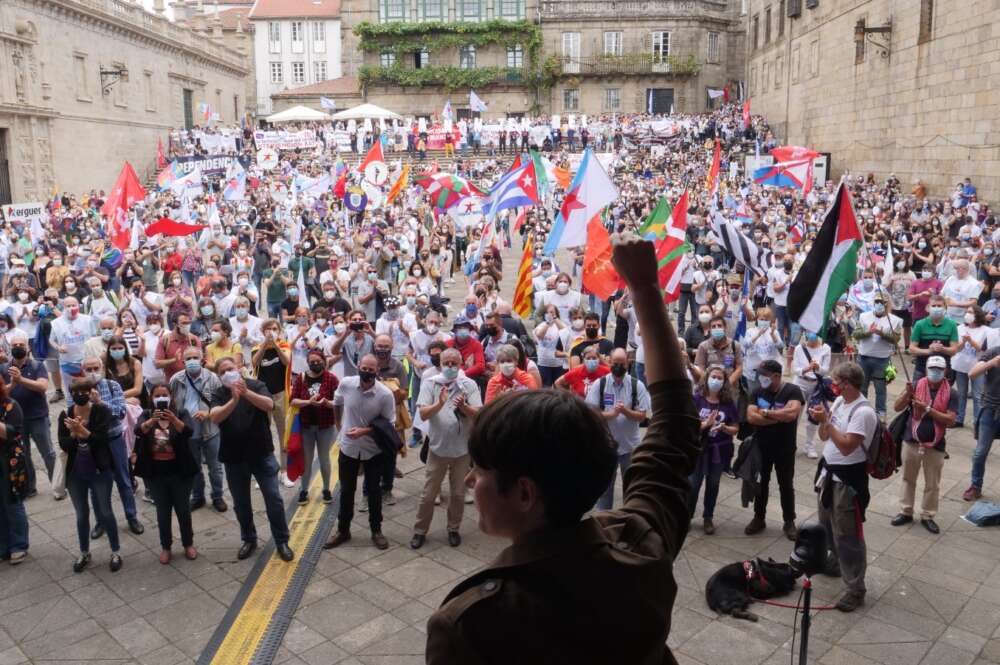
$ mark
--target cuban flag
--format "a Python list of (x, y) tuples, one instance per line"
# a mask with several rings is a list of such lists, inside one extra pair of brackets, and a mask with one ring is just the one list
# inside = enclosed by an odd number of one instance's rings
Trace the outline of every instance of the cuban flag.
[(806, 193), (811, 189), (811, 172), (812, 160), (798, 160), (800, 161), (781, 162), (759, 168), (754, 171), (753, 179), (756, 184), (767, 186), (782, 188), (798, 189)]
[(492, 188), (481, 206), (488, 222), (492, 222), (500, 211), (525, 206), (529, 207), (539, 203), (536, 174), (533, 160), (525, 160), (523, 164), (507, 172)]

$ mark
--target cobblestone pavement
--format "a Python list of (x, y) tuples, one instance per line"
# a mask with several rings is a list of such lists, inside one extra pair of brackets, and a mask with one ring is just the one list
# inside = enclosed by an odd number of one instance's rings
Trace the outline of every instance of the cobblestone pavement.
[[(81, 575), (70, 571), (76, 547), (73, 510), (68, 501), (54, 502), (42, 474), (38, 496), (28, 501), (31, 546), (28, 561), (16, 567), (0, 566), (0, 664), (114, 662), (165, 665), (196, 662), (255, 563), (235, 559), (240, 537), (232, 510), (219, 515), (207, 507), (194, 512), (195, 542), (201, 553), (194, 563), (177, 556), (170, 565), (160, 566), (153, 505), (139, 501), (145, 533), (138, 537), (122, 529), (123, 570), (109, 573), (105, 538), (93, 545), (94, 564)], [(977, 529), (958, 518), (968, 506), (960, 498), (967, 484), (973, 441), (968, 428), (949, 432), (950, 459), (945, 466), (941, 485), (940, 536), (931, 535), (918, 524), (893, 529), (887, 522), (897, 512), (898, 478), (874, 483), (866, 530), (869, 560), (867, 605), (857, 613), (820, 612), (814, 617), (810, 647), (811, 661), (825, 665), (968, 665), (1000, 662), (1000, 529)], [(397, 665), (423, 663), (426, 620), (456, 582), (489, 562), (502, 549), (502, 542), (478, 533), (476, 506), (467, 506), (461, 547), (452, 549), (445, 543), (444, 508), (437, 510), (428, 541), (418, 554), (408, 548), (423, 476), (419, 460), (413, 454), (400, 461), (405, 477), (396, 482), (397, 505), (385, 507), (384, 532), (392, 544), (387, 552), (376, 550), (367, 539), (367, 515), (358, 514), (352, 543), (321, 555), (273, 662), (294, 664)], [(698, 519), (674, 568), (679, 587), (669, 642), (681, 664), (777, 664), (789, 662), (793, 610), (758, 605), (759, 623), (717, 617), (704, 603), (703, 590), (707, 578), (722, 565), (757, 555), (787, 560), (791, 544), (781, 535), (776, 483), (772, 483), (768, 528), (754, 538), (742, 535), (752, 511), (740, 507), (738, 482), (723, 478), (713, 537), (703, 536)], [(801, 456), (797, 459), (796, 494), (800, 520), (815, 515), (815, 496), (811, 488), (815, 463)], [(839, 580), (816, 577), (814, 604), (830, 603), (839, 591)], [(1000, 476), (995, 455), (988, 465), (987, 498), (1000, 496)], [(503, 293), (511, 293), (518, 251), (505, 252), (507, 272)], [(262, 502), (255, 492), (254, 501), (261, 538), (268, 538)], [(452, 298), (462, 295), (458, 285), (448, 285)], [(119, 501), (114, 499), (116, 514), (124, 526)], [(289, 501), (296, 490), (283, 490)]]

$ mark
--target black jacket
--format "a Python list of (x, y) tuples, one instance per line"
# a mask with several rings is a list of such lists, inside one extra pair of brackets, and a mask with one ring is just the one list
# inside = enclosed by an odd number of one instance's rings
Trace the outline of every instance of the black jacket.
[(759, 496), (761, 488), (762, 463), (762, 456), (755, 436), (749, 436), (741, 442), (733, 468), (736, 475), (742, 480), (741, 495), (741, 502), (743, 507), (747, 507), (753, 500)]
[(384, 417), (380, 416), (372, 420), (370, 425), (373, 429), (372, 436), (382, 452), (390, 455), (395, 456), (403, 446), (403, 442), (401, 441), (393, 423)]

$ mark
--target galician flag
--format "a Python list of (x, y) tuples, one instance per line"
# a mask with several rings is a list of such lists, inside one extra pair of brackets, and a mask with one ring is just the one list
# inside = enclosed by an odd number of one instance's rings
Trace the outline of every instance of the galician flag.
[(790, 319), (797, 322), (805, 329), (825, 336), (830, 313), (838, 299), (856, 281), (858, 268), (858, 256), (863, 244), (863, 238), (853, 210), (849, 191), (842, 179), (833, 203), (827, 212), (810, 251), (789, 288), (787, 306)]
[(686, 240), (688, 201), (688, 194), (686, 190), (674, 207), (663, 237), (656, 245), (656, 254), (658, 266), (658, 278), (659, 284), (664, 293), (664, 299), (668, 303), (678, 299), (680, 294), (680, 282), (683, 272), (681, 264), (683, 256), (689, 251), (690, 247)]
[(476, 91), (470, 89), (470, 110), (473, 112), (486, 112), (488, 109), (486, 103), (474, 92)]
[(578, 170), (564, 199), (544, 248), (544, 254), (551, 256), (557, 248), (586, 246), (587, 241), (587, 223), (606, 206), (614, 202), (619, 197), (619, 192), (589, 147), (585, 152)]

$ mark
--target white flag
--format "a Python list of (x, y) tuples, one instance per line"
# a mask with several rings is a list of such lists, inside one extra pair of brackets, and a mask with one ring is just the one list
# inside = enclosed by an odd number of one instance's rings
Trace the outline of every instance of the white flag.
[(470, 89), (470, 110), (473, 112), (486, 112), (488, 109), (487, 105), (478, 96), (474, 91)]

